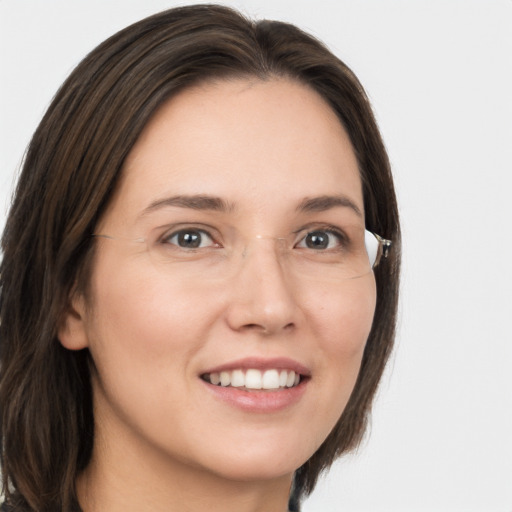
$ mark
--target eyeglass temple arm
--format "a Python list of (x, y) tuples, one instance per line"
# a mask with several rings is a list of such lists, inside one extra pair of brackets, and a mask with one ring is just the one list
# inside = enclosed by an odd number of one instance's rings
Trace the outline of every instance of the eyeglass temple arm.
[(377, 239), (379, 243), (379, 250), (377, 259), (376, 264), (377, 265), (382, 257), (387, 258), (391, 250), (392, 246), (392, 241), (383, 238), (377, 234), (374, 234)]

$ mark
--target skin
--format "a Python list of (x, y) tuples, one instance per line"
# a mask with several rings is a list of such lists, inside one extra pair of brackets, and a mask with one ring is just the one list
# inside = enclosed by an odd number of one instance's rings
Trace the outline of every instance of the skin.
[[(126, 161), (120, 185), (96, 232), (117, 236), (120, 240), (98, 239), (88, 298), (76, 297), (60, 333), (61, 343), (72, 351), (88, 347), (94, 361), (93, 384), (96, 437), (91, 463), (78, 480), (79, 498), (85, 512), (146, 510), (161, 511), (285, 512), (293, 472), (313, 454), (338, 420), (354, 386), (374, 314), (376, 295), (373, 273), (344, 282), (297, 277), (279, 263), (271, 237), (282, 237), (307, 224), (345, 222), (364, 227), (364, 207), (357, 163), (349, 139), (333, 111), (315, 92), (298, 83), (277, 79), (263, 82), (243, 80), (223, 81), (185, 90), (162, 107), (147, 126)], [(307, 367), (311, 375), (299, 401), (278, 411), (265, 413), (243, 410), (214, 397), (200, 377), (207, 369), (246, 357), (288, 357)], [(143, 243), (130, 243), (127, 239), (152, 239), (172, 222), (193, 222), (243, 234), (249, 244), (239, 268), (225, 280), (203, 279), (183, 271), (189, 263), (164, 266), (156, 264)], [(223, 212), (166, 206), (142, 213), (151, 203), (176, 195), (205, 194), (221, 198), (232, 207)], [(362, 217), (348, 206), (334, 206), (322, 211), (297, 212), (297, 206), (306, 198), (343, 194), (363, 213)]]

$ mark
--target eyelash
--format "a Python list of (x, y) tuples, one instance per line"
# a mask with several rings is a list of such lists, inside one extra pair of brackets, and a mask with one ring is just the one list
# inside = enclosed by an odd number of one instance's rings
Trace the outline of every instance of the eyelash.
[[(175, 246), (182, 249), (191, 251), (208, 248), (221, 248), (223, 245), (216, 241), (214, 236), (206, 229), (191, 226), (182, 228), (165, 234), (159, 241), (163, 244), (167, 244)], [(327, 234), (329, 237), (334, 236), (337, 242), (336, 247), (326, 247), (325, 250), (333, 251), (347, 246), (349, 241), (345, 233), (339, 229), (333, 226), (321, 226), (323, 225), (302, 229), (295, 232), (296, 235), (304, 231), (304, 234), (294, 246), (294, 248), (302, 248), (320, 252), (319, 249), (299, 245), (306, 242), (305, 241), (308, 236), (316, 233), (321, 234)], [(202, 247), (203, 239), (199, 240), (199, 246), (195, 247), (186, 247), (180, 246), (178, 240), (172, 242), (173, 239), (182, 235), (184, 236), (188, 234), (200, 234), (202, 238), (205, 236), (210, 239), (212, 243), (205, 247)]]

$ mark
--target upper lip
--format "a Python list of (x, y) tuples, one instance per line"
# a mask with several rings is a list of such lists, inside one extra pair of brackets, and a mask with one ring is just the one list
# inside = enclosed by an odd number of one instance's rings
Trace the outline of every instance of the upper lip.
[(232, 361), (209, 368), (200, 374), (204, 374), (219, 373), (223, 371), (230, 371), (238, 369), (251, 369), (266, 370), (270, 369), (287, 370), (292, 370), (303, 376), (310, 376), (311, 372), (306, 366), (292, 359), (285, 357), (269, 358), (253, 357), (249, 357)]

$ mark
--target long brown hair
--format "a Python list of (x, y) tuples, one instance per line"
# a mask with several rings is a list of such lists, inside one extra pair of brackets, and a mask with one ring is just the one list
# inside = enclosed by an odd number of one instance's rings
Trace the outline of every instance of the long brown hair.
[(400, 241), (397, 207), (387, 155), (365, 92), (351, 70), (318, 41), (292, 25), (273, 21), (250, 21), (229, 8), (211, 5), (198, 5), (168, 10), (140, 21), (109, 38), (82, 61), (59, 90), (30, 142), (2, 240), (3, 258), (0, 269), (0, 400), (3, 485), (7, 500), (20, 510), (47, 511), (67, 511), (77, 509), (75, 478), (88, 464), (94, 439), (94, 427), (88, 351), (71, 352), (62, 347), (55, 334), (73, 291), (85, 291), (93, 249), (91, 236), (116, 187), (124, 161), (145, 125), (162, 103), (184, 88), (209, 80), (237, 77), (254, 77), (263, 80), (284, 76), (308, 85), (329, 103), (346, 129), (358, 159), (363, 186), (367, 228), (393, 241), (391, 256), (376, 269), (377, 303), (373, 326), (365, 350), (360, 373), (349, 402), (338, 423), (317, 452), (295, 474), (293, 502), (312, 491), (321, 471), (329, 467), (336, 457), (356, 446), (363, 436), (373, 398), (392, 347), (397, 306)]

